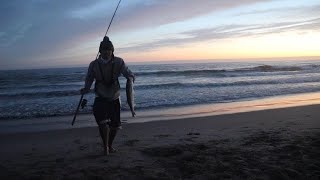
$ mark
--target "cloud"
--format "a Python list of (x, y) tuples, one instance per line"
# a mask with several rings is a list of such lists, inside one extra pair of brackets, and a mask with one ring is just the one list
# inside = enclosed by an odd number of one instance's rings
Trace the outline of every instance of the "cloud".
[[(87, 34), (94, 30), (98, 21), (93, 20), (87, 23), (83, 20), (77, 19), (73, 19), (68, 13), (75, 9), (91, 4), (98, 1), (82, 1), (70, 0), (62, 2), (62, 1), (41, 0), (35, 1), (12, 0), (1, 2), (0, 17), (1, 21), (0, 28), (3, 34), (0, 38), (0, 42), (1, 50), (0, 48), (1, 59), (17, 61), (21, 61), (20, 55), (23, 54), (24, 60), (29, 59), (34, 59), (34, 57), (51, 52), (56, 52), (71, 40), (78, 36), (82, 36)], [(14, 52), (19, 51), (19, 54)]]
[[(273, 0), (237, 0), (239, 1), (229, 0), (220, 1), (216, 0), (200, 0), (196, 1), (192, 0), (140, 0), (134, 1), (127, 2), (123, 1), (119, 8), (112, 26), (111, 30), (115, 33), (147, 28), (153, 27), (152, 28), (167, 24), (188, 20), (193, 18), (227, 9), (250, 5), (257, 3), (267, 2)], [(95, 27), (99, 29), (105, 29), (110, 20), (118, 2), (119, 1), (112, 1), (112, 3), (104, 1), (97, 1), (89, 5), (78, 8), (74, 8), (72, 11), (68, 13), (72, 18), (85, 21), (88, 27), (98, 20), (101, 23), (95, 23)]]
[(15, 43), (20, 39), (25, 37), (25, 33), (32, 27), (32, 24), (24, 23), (22, 24), (20, 24), (13, 28), (9, 33), (5, 33), (5, 32), (0, 33), (0, 47), (4, 48), (9, 47)]
[[(112, 1), (98, 0), (86, 1), (70, 0), (66, 1), (34, 0), (27, 1), (21, 0), (6, 0), (1, 2), (0, 13), (0, 18), (1, 22), (0, 27), (2, 34), (0, 38), (1, 50), (0, 48), (1, 59), (22, 61), (19, 55), (23, 54), (24, 58), (31, 59), (35, 57), (50, 53), (59, 52), (72, 42), (79, 42), (75, 40), (80, 38), (84, 41), (88, 41), (103, 35), (109, 20), (105, 17), (109, 15), (111, 19), (114, 9), (118, 1)], [(115, 20), (110, 31), (115, 32), (120, 32), (151, 27), (156, 27), (165, 24), (188, 20), (195, 17), (225, 9), (248, 5), (253, 3), (262, 2), (261, 0), (240, 0), (236, 1), (230, 0), (223, 1), (203, 0), (196, 1), (192, 0), (164, 0), (160, 1), (150, 0), (139, 0), (126, 4), (125, 1), (121, 4)], [(20, 54), (13, 54), (18, 50)]]
[(312, 6), (306, 6), (292, 7), (288, 7), (282, 8), (284, 7), (279, 8), (275, 8), (269, 9), (259, 10), (243, 12), (236, 14), (237, 16), (246, 15), (267, 14), (265, 13), (282, 13), (286, 15), (291, 14), (297, 14), (307, 16), (314, 15), (318, 15), (318, 12), (320, 12), (320, 5), (316, 5)]
[(219, 1), (209, 0), (162, 0), (160, 1), (149, 1), (149, 3), (142, 2), (122, 11), (118, 15), (119, 21), (115, 22), (113, 28), (117, 30), (125, 30), (134, 29), (142, 27), (152, 27), (183, 21), (204, 15), (227, 9), (254, 4), (254, 3), (258, 3), (270, 1), (271, 0), (236, 0), (238, 1), (230, 0)]
[(121, 52), (144, 51), (150, 51), (158, 48), (172, 46), (181, 46), (190, 43), (206, 41), (212, 41), (231, 38), (242, 37), (257, 36), (267, 34), (278, 33), (290, 31), (306, 31), (304, 30), (313, 31), (319, 31), (320, 27), (320, 18), (316, 18), (312, 19), (303, 21), (285, 22), (266, 24), (257, 24), (247, 25), (243, 24), (235, 25), (226, 25), (213, 28), (206, 28), (183, 32), (181, 34), (183, 38), (174, 38), (158, 40), (151, 42), (146, 43), (142, 43), (137, 45), (128, 46), (123, 48), (117, 48), (117, 51)]
[(91, 20), (97, 18), (105, 17), (105, 16), (110, 14), (114, 11), (113, 6), (110, 6), (115, 2), (109, 1), (98, 1), (98, 2), (90, 4), (89, 5), (73, 9), (73, 10), (69, 12), (69, 14), (72, 18), (79, 19), (84, 19)]
[[(26, 59), (36, 59), (48, 54), (54, 56), (63, 58), (63, 54), (56, 54), (67, 48), (71, 49), (81, 43), (91, 41), (97, 39), (104, 34), (118, 0), (109, 1), (101, 0), (82, 1), (76, 0), (61, 1), (43, 0), (5, 0), (1, 2), (0, 11), (0, 48), (0, 58), (2, 59), (22, 62)], [(267, 2), (272, 0), (225, 0), (223, 1), (215, 0), (131, 0), (122, 2), (110, 30), (111, 33), (124, 33), (128, 31), (133, 31), (141, 29), (149, 29), (168, 24), (185, 21), (205, 15), (229, 9)], [(181, 46), (192, 42), (209, 41), (237, 37), (260, 35), (270, 33), (277, 33), (288, 31), (319, 30), (319, 19), (313, 19), (305, 21), (284, 22), (269, 24), (233, 24), (204, 29), (197, 29), (192, 31), (180, 32), (175, 38), (155, 40), (151, 42), (131, 45), (124, 47), (117, 48), (117, 51), (124, 52), (147, 50), (153, 50), (161, 47), (174, 46)], [(320, 11), (320, 6), (300, 8), (302, 13), (312, 12), (315, 14)], [(284, 9), (271, 9), (264, 11), (257, 11), (247, 12), (247, 14), (274, 12), (285, 12)], [(292, 9), (289, 11), (297, 11), (297, 9)], [(54, 58), (49, 56), (47, 59)], [(18, 49), (19, 53), (15, 53)], [(309, 8), (305, 10), (302, 8)]]

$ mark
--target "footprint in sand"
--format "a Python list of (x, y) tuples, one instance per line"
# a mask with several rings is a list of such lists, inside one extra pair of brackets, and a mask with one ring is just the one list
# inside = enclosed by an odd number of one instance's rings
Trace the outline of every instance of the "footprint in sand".
[(167, 134), (161, 134), (159, 135), (154, 135), (154, 137), (162, 138), (171, 136), (173, 135)]
[(191, 137), (179, 139), (179, 141), (182, 141), (195, 142), (194, 138), (195, 139), (200, 137), (197, 137), (201, 134), (197, 132), (196, 133), (190, 132), (187, 134), (185, 135), (191, 136)]
[(191, 142), (195, 142), (194, 139), (194, 137), (189, 137), (191, 138), (187, 138), (179, 139), (179, 141), (181, 141), (185, 142), (186, 141)]
[(194, 133), (190, 132), (186, 135), (200, 135), (200, 133)]
[(81, 143), (80, 139), (76, 139), (75, 141), (74, 139), (74, 143), (79, 144)]
[(128, 140), (124, 142), (125, 145), (130, 146), (134, 146), (136, 143), (140, 141), (141, 140), (133, 139), (132, 140)]
[(88, 146), (88, 145), (83, 145), (79, 147), (80, 150), (84, 150), (89, 147)]

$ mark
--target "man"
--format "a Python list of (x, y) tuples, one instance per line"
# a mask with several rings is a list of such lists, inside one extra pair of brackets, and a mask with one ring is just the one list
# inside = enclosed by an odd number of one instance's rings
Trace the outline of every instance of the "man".
[[(123, 59), (113, 56), (114, 48), (112, 43), (106, 35), (103, 40), (100, 44), (99, 50), (100, 54), (99, 58), (95, 60), (90, 63), (86, 77), (85, 83), (85, 87), (80, 90), (81, 94), (88, 93), (93, 82), (95, 79), (95, 92), (96, 96), (93, 107), (93, 113), (99, 128), (100, 135), (102, 139), (104, 150), (105, 156), (116, 151), (112, 146), (113, 141), (117, 133), (118, 129), (121, 129), (120, 112), (120, 86), (118, 78), (121, 74), (129, 80), (134, 82), (134, 76), (133, 74), (124, 63)], [(107, 120), (110, 119), (110, 122)]]

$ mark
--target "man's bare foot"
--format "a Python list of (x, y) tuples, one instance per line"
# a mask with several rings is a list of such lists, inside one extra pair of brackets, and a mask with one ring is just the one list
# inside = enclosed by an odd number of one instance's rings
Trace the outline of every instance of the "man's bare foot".
[(104, 147), (104, 155), (109, 155), (109, 147)]

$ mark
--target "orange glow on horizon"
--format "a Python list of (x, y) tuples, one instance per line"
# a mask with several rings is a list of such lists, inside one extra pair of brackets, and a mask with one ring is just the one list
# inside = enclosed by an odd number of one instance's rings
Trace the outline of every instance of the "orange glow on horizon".
[(297, 59), (298, 60), (308, 59), (313, 60), (320, 60), (320, 46), (318, 46), (320, 39), (320, 33), (316, 32), (312, 32), (303, 34), (299, 34), (294, 32), (271, 34), (262, 36), (227, 39), (216, 41), (210, 41), (199, 43), (194, 43), (173, 47), (165, 47), (154, 50), (131, 53), (122, 53), (121, 56), (132, 61), (156, 61), (185, 60), (218, 59), (222, 60), (227, 59), (243, 60), (254, 59), (264, 59), (285, 58), (291, 60)]

